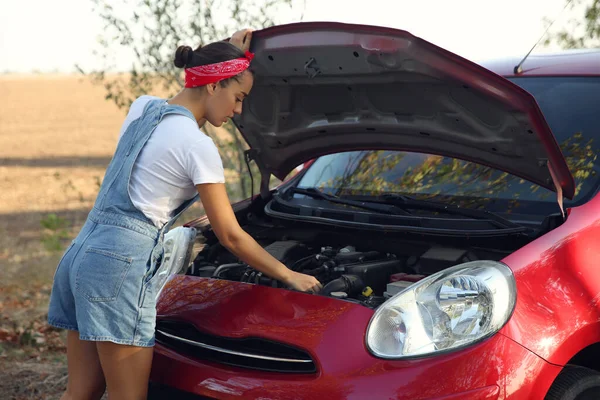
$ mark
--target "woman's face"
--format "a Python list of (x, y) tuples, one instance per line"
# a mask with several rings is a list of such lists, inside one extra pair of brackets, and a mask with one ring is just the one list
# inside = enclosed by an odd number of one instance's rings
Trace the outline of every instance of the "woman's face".
[(205, 115), (206, 120), (214, 126), (219, 127), (235, 114), (240, 114), (242, 111), (242, 102), (246, 96), (250, 93), (253, 83), (253, 76), (250, 72), (245, 71), (237, 79), (231, 79), (228, 85), (224, 87), (218, 83), (214, 86), (208, 88), (210, 96), (209, 96), (206, 104)]

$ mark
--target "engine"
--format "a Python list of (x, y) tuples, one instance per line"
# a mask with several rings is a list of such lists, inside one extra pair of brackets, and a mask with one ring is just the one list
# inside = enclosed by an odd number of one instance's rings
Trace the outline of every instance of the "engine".
[[(360, 303), (370, 307), (376, 308), (387, 299), (413, 283), (431, 274), (460, 263), (478, 259), (471, 251), (433, 245), (416, 255), (396, 254), (366, 249), (350, 244), (342, 246), (311, 246), (296, 240), (274, 241), (264, 247), (268, 253), (292, 270), (314, 276), (323, 284), (323, 290), (318, 294)], [(229, 260), (223, 259), (209, 260), (211, 251), (207, 250), (200, 253), (194, 262), (191, 273), (193, 275), (223, 279), (281, 288), (285, 288), (285, 285), (234, 259)]]

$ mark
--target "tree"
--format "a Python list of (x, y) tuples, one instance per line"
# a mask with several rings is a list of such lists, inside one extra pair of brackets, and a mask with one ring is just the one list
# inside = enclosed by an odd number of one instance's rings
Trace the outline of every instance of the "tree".
[[(576, 16), (569, 20), (568, 27), (564, 29), (551, 33), (549, 37), (546, 41), (546, 44), (555, 43), (564, 48), (570, 49), (575, 48), (587, 48), (600, 47), (600, 0), (565, 0), (570, 9)], [(545, 23), (550, 23), (547, 19)]]
[[(292, 6), (292, 0), (124, 0), (92, 0), (96, 12), (104, 23), (104, 32), (98, 39), (100, 50), (95, 52), (102, 62), (102, 68), (88, 72), (78, 69), (96, 83), (104, 86), (107, 100), (114, 102), (119, 108), (127, 110), (135, 98), (145, 93), (155, 93), (168, 97), (180, 90), (184, 83), (182, 71), (173, 65), (174, 52), (179, 45), (186, 44), (194, 47), (227, 38), (235, 31), (241, 28), (261, 29), (278, 23), (273, 16), (286, 9), (293, 13), (297, 11), (301, 14), (305, 4), (296, 0)], [(214, 140), (221, 152), (225, 170), (234, 171), (238, 178), (237, 182), (229, 185), (230, 196), (234, 199), (248, 197), (251, 187), (246, 174), (247, 168), (244, 155), (247, 145), (233, 124), (228, 124), (219, 132), (207, 123), (203, 129)], [(120, 46), (136, 58), (128, 73), (110, 74), (114, 66), (115, 50)], [(256, 177), (258, 169), (253, 168)]]

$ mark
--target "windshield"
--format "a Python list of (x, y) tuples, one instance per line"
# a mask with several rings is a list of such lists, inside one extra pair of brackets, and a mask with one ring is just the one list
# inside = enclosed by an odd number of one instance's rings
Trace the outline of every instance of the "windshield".
[[(396, 193), (451, 202), (461, 206), (484, 208), (494, 211), (510, 211), (535, 214), (540, 213), (546, 214), (557, 210), (555, 193), (513, 175), (478, 164), (451, 158), (427, 154), (396, 151), (371, 150), (340, 153), (321, 157), (314, 162), (300, 180), (298, 187), (316, 187), (326, 193), (340, 196), (355, 195), (375, 196), (387, 193)], [(576, 183), (576, 194), (572, 202), (567, 201), (566, 206), (575, 205), (587, 200), (596, 191), (598, 184), (598, 161), (596, 155), (600, 147), (600, 120), (597, 116), (597, 108), (600, 103), (600, 77), (520, 77), (510, 79), (515, 83), (531, 93), (536, 99), (565, 156)]]

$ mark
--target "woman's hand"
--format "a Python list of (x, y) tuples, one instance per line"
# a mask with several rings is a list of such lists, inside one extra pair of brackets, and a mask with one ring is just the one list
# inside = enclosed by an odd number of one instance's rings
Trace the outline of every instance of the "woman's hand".
[(322, 289), (322, 285), (315, 277), (308, 275), (292, 271), (292, 274), (288, 277), (284, 283), (296, 290), (305, 292), (316, 293)]
[(252, 29), (243, 29), (234, 33), (229, 41), (244, 52), (249, 50), (252, 36)]
[(222, 245), (227, 248), (230, 252), (255, 269), (299, 291), (311, 291), (315, 293), (321, 289), (321, 285), (317, 279), (311, 276), (292, 271), (262, 248), (257, 242), (240, 227), (229, 200), (224, 184), (220, 183), (197, 184), (197, 189), (207, 216), (214, 232)]

